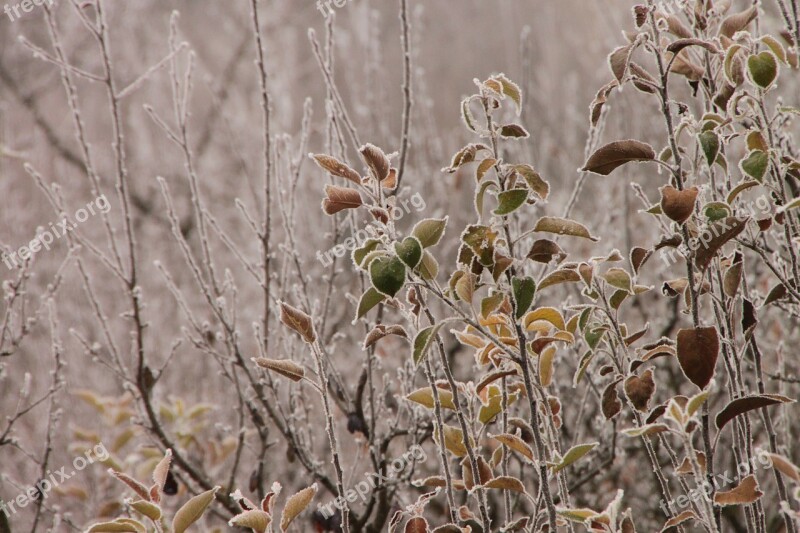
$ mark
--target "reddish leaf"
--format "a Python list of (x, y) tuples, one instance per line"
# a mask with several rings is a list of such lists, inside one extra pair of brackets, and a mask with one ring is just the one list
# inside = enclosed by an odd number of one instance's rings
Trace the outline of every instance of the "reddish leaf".
[(705, 388), (713, 377), (719, 350), (719, 341), (716, 327), (704, 327), (693, 329), (682, 329), (678, 332), (677, 341), (677, 354), (680, 365), (686, 377), (701, 389)]

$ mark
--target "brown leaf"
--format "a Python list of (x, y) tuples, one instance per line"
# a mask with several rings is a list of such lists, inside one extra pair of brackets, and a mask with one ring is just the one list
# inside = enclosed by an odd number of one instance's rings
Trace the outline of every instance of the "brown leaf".
[(319, 166), (332, 175), (344, 178), (361, 185), (361, 177), (356, 171), (344, 163), (333, 157), (323, 154), (310, 154)]
[(606, 419), (608, 420), (614, 417), (621, 411), (622, 405), (617, 392), (616, 386), (622, 380), (619, 378), (608, 385), (603, 392), (602, 401), (602, 411)]
[(389, 176), (390, 168), (390, 163), (388, 158), (384, 152), (378, 147), (369, 143), (367, 143), (360, 148), (359, 151), (364, 161), (372, 172), (374, 178), (381, 182)]
[(638, 275), (640, 269), (647, 261), (651, 257), (653, 252), (652, 250), (639, 247), (635, 247), (631, 249), (630, 258), (630, 262), (633, 269), (634, 273)]
[(667, 47), (667, 52), (677, 53), (689, 46), (699, 46), (714, 54), (719, 53), (719, 51), (712, 42), (696, 38), (683, 38), (672, 42)]
[(525, 493), (525, 489), (524, 486), (520, 480), (514, 477), (508, 476), (498, 476), (484, 485), (484, 488), (509, 490), (521, 493)]
[(275, 372), (296, 382), (300, 381), (304, 376), (304, 368), (300, 365), (288, 359), (278, 360), (259, 357), (252, 360), (259, 366)]
[(728, 297), (733, 298), (736, 296), (742, 279), (743, 271), (743, 261), (739, 260), (731, 265), (724, 274), (723, 287), (725, 293)]
[(758, 10), (756, 6), (752, 6), (745, 11), (731, 15), (725, 18), (722, 23), (719, 30), (718, 35), (724, 36), (731, 39), (736, 32), (744, 30), (758, 15)]
[(325, 189), (326, 197), (322, 202), (323, 211), (328, 215), (332, 215), (346, 209), (354, 209), (359, 207), (364, 204), (358, 191), (354, 189), (332, 185), (326, 185)]
[(701, 389), (706, 387), (714, 375), (719, 349), (719, 340), (716, 328), (714, 326), (689, 329), (682, 329), (678, 332), (677, 341), (677, 354), (680, 365), (686, 377)]
[(625, 76), (634, 46), (633, 44), (629, 44), (629, 45), (618, 47), (608, 56), (608, 60), (610, 68), (617, 81), (621, 82)]
[(781, 455), (770, 453), (764, 454), (770, 459), (774, 468), (797, 483), (800, 483), (800, 469), (787, 458)]
[(741, 505), (745, 505), (753, 503), (763, 496), (763, 492), (759, 488), (758, 483), (754, 475), (751, 474), (742, 480), (737, 487), (731, 490), (722, 492), (717, 492), (714, 497), (714, 502), (718, 505), (722, 506)]
[(515, 451), (521, 454), (533, 463), (534, 459), (533, 451), (521, 438), (511, 434), (501, 434), (497, 435), (492, 435), (491, 437)]
[(305, 342), (311, 344), (316, 340), (316, 336), (310, 316), (302, 311), (287, 304), (281, 301), (278, 301), (280, 309), (280, 320), (285, 326), (299, 334)]
[(737, 398), (728, 403), (716, 416), (715, 421), (717, 428), (721, 430), (725, 425), (736, 417), (752, 410), (758, 409), (782, 403), (794, 403), (792, 399), (781, 395), (773, 394), (761, 394), (759, 395), (753, 395)]
[(746, 298), (743, 298), (742, 323), (742, 330), (748, 340), (752, 334), (754, 329), (758, 322), (756, 311), (754, 306), (751, 301)]
[(649, 369), (643, 373), (641, 377), (634, 375), (627, 378), (624, 384), (624, 389), (627, 396), (633, 404), (636, 409), (642, 412), (647, 412), (649, 408), (649, 402), (655, 391), (655, 383), (653, 379), (653, 371)]
[(581, 170), (592, 172), (603, 175), (607, 175), (617, 168), (627, 163), (634, 161), (649, 161), (655, 159), (656, 155), (654, 150), (650, 145), (636, 140), (623, 140), (610, 143), (600, 148), (591, 155)]
[(427, 521), (422, 517), (417, 516), (410, 519), (406, 524), (404, 529), (404, 533), (428, 533), (429, 529)]
[(363, 347), (366, 349), (374, 345), (379, 340), (387, 336), (394, 335), (404, 338), (408, 338), (408, 334), (402, 326), (398, 325), (393, 325), (387, 326), (383, 324), (378, 324), (366, 336)]
[(697, 516), (692, 510), (687, 510), (672, 518), (665, 523), (660, 533), (662, 533), (670, 528), (674, 527), (685, 522), (689, 520), (697, 520)]
[(688, 220), (694, 211), (697, 196), (699, 191), (697, 187), (692, 187), (688, 189), (680, 191), (668, 185), (661, 188), (661, 208), (663, 213), (672, 220), (680, 224)]
[(709, 265), (716, 254), (726, 243), (737, 236), (744, 230), (750, 217), (726, 217), (726, 218), (710, 224), (706, 230), (699, 236), (695, 259), (695, 265), (701, 270), (705, 270)]

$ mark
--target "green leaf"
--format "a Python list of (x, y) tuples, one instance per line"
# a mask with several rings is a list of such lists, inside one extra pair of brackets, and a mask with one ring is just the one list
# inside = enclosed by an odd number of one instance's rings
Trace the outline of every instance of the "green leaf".
[(706, 158), (707, 163), (709, 167), (712, 166), (718, 155), (720, 150), (720, 140), (717, 134), (713, 131), (703, 131), (699, 136), (699, 141)]
[(183, 533), (194, 523), (201, 518), (204, 512), (214, 499), (216, 493), (220, 487), (216, 487), (192, 498), (183, 505), (175, 514), (172, 525), (173, 533)]
[(415, 237), (411, 236), (412, 237), (407, 237), (401, 242), (394, 244), (395, 250), (398, 256), (405, 265), (412, 269), (416, 268), (422, 259), (423, 249), (419, 240)]
[(422, 278), (429, 281), (435, 279), (439, 271), (439, 266), (438, 262), (431, 253), (425, 250), (423, 254), (421, 263), (417, 270)]
[(607, 283), (616, 288), (632, 293), (632, 281), (628, 272), (623, 269), (614, 267), (608, 270), (603, 276)]
[(499, 206), (495, 209), (494, 214), (500, 216), (504, 216), (513, 212), (523, 205), (527, 199), (528, 193), (527, 189), (518, 188), (502, 192), (498, 195)]
[(751, 81), (757, 86), (762, 89), (766, 89), (772, 85), (778, 75), (779, 69), (779, 64), (773, 53), (769, 51), (764, 51), (758, 54), (750, 56), (747, 61), (747, 66)]
[(752, 150), (746, 158), (741, 161), (740, 165), (742, 171), (756, 180), (761, 182), (767, 170), (769, 162), (769, 156), (766, 152), (759, 150)]
[(521, 318), (528, 310), (533, 301), (536, 289), (536, 284), (533, 278), (529, 277), (524, 277), (518, 278), (516, 277), (512, 279), (512, 288), (514, 297), (516, 304), (516, 310), (515, 315), (516, 319)]
[(450, 318), (442, 321), (432, 326), (427, 327), (419, 331), (415, 337), (413, 343), (413, 349), (412, 356), (415, 366), (418, 366), (423, 361), (430, 349), (440, 329), (446, 324), (458, 320)]
[(356, 318), (356, 320), (360, 319), (368, 312), (384, 300), (385, 296), (379, 292), (374, 288), (371, 287), (361, 296), (358, 307)]
[(412, 235), (418, 239), (424, 249), (436, 245), (441, 240), (448, 222), (448, 217), (441, 219), (425, 219), (416, 224), (412, 231)]
[(380, 241), (376, 239), (368, 239), (363, 245), (355, 249), (352, 254), (352, 258), (356, 266), (363, 268), (365, 268), (364, 261), (368, 254), (372, 253), (377, 248), (380, 243)]
[(573, 446), (564, 456), (560, 462), (552, 465), (553, 471), (555, 473), (574, 463), (583, 457), (599, 445), (598, 441), (593, 443), (583, 444)]
[(730, 206), (723, 202), (711, 202), (703, 206), (702, 210), (706, 217), (712, 222), (725, 218), (731, 214)]
[(400, 291), (405, 283), (406, 277), (406, 268), (402, 260), (397, 257), (383, 257), (378, 258), (371, 262), (369, 268), (370, 276), (373, 287), (386, 296), (393, 297)]

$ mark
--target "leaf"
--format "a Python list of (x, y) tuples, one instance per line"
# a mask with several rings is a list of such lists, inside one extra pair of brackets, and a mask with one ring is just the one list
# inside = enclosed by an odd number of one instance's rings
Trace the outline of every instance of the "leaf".
[(140, 500), (138, 501), (130, 502), (130, 506), (135, 510), (150, 519), (154, 521), (160, 520), (162, 513), (161, 508), (157, 505), (148, 501)]
[(695, 264), (702, 272), (708, 267), (716, 254), (726, 243), (740, 234), (745, 228), (749, 218), (745, 217), (741, 218), (737, 217), (726, 217), (725, 219), (709, 224), (707, 229), (701, 234), (698, 240), (698, 245), (695, 255)]
[(259, 357), (252, 360), (259, 366), (275, 372), (296, 382), (298, 382), (304, 378), (304, 368), (300, 365), (288, 359), (278, 360)]
[(603, 276), (606, 282), (613, 287), (623, 290), (631, 294), (633, 293), (632, 282), (631, 278), (628, 272), (621, 268), (615, 267), (609, 269)]
[[(157, 490), (153, 498), (156, 503), (159, 503), (169, 472), (172, 457), (172, 453), (171, 449), (167, 449), (163, 458), (158, 463), (154, 469), (152, 476), (154, 482)], [(118, 475), (117, 477), (127, 483), (127, 481)], [(137, 489), (132, 485), (128, 483), (135, 490)], [(151, 499), (146, 496), (142, 499)]]
[(540, 321), (547, 321), (560, 331), (566, 330), (565, 322), (561, 312), (554, 308), (550, 307), (540, 307), (524, 316), (523, 324), (526, 329), (530, 330), (533, 323)]
[(351, 188), (337, 186), (328, 184), (325, 188), (326, 198), (323, 199), (322, 204), (323, 211), (328, 215), (332, 215), (346, 209), (356, 209), (364, 204), (358, 191)]
[(441, 219), (424, 219), (416, 224), (412, 231), (412, 235), (418, 239), (424, 249), (436, 245), (441, 240), (448, 222), (448, 217)]
[(759, 181), (746, 181), (741, 183), (735, 187), (731, 191), (726, 198), (726, 203), (731, 205), (740, 192), (759, 185)]
[(404, 328), (399, 325), (395, 325), (387, 326), (382, 324), (378, 324), (369, 332), (365, 338), (363, 346), (365, 349), (371, 347), (378, 341), (386, 336), (395, 335), (407, 339), (408, 335)]
[[(140, 522), (132, 521), (119, 521), (98, 523), (90, 527), (87, 531), (87, 533), (142, 533), (146, 531), (144, 527)], [(140, 527), (130, 522), (136, 522)]]
[(384, 257), (378, 258), (371, 262), (369, 267), (370, 277), (373, 287), (380, 293), (389, 297), (394, 297), (400, 290), (404, 286), (406, 278), (406, 268), (402, 260), (397, 257)]
[(528, 310), (533, 301), (534, 296), (536, 289), (536, 284), (532, 277), (516, 277), (512, 279), (512, 289), (516, 305), (515, 314), (515, 318), (518, 319), (524, 315)]
[(645, 143), (634, 140), (623, 140), (610, 143), (600, 148), (591, 155), (581, 170), (592, 172), (602, 175), (607, 175), (617, 168), (627, 163), (635, 161), (649, 161), (655, 159), (656, 155), (652, 147)]
[(287, 327), (299, 334), (305, 342), (309, 344), (313, 343), (316, 339), (316, 335), (311, 318), (308, 314), (281, 301), (278, 301), (280, 312), (280, 321)]
[(266, 512), (262, 510), (247, 510), (233, 517), (228, 523), (230, 526), (242, 528), (250, 528), (256, 533), (265, 533), (272, 520), (271, 516)]
[(630, 376), (625, 380), (624, 387), (625, 393), (635, 408), (641, 412), (647, 412), (649, 409), (649, 403), (655, 391), (656, 387), (653, 378), (653, 371), (650, 368), (643, 373), (641, 377), (634, 375)]
[(557, 258), (557, 262), (561, 262), (567, 255), (557, 243), (551, 240), (545, 239), (538, 239), (533, 244), (527, 255), (527, 258), (537, 262), (546, 264), (551, 262), (553, 258)]
[(516, 105), (517, 115), (521, 114), (522, 102), (522, 94), (518, 85), (509, 79), (502, 73), (493, 77), (502, 84), (502, 93), (512, 99)]
[(720, 27), (718, 34), (731, 39), (735, 33), (744, 30), (758, 15), (757, 7), (754, 6), (742, 12), (731, 15), (724, 19)]
[(608, 420), (614, 417), (621, 411), (622, 405), (617, 392), (617, 385), (621, 379), (621, 378), (609, 384), (605, 389), (603, 393), (601, 406), (603, 414), (607, 420)]
[(600, 444), (597, 442), (577, 445), (569, 449), (559, 463), (552, 465), (553, 473), (556, 473), (579, 460)]
[(655, 423), (641, 426), (637, 428), (632, 428), (624, 430), (621, 433), (626, 436), (631, 437), (641, 437), (650, 436), (668, 431), (669, 431), (669, 427), (662, 423)]
[(713, 377), (715, 370), (719, 349), (719, 340), (716, 328), (712, 327), (705, 327), (679, 330), (677, 338), (677, 354), (680, 365), (686, 377), (701, 389), (705, 388)]
[(800, 207), (800, 196), (790, 201), (786, 204), (777, 209), (776, 213), (781, 214), (793, 209)]
[(568, 282), (579, 282), (581, 279), (579, 274), (573, 270), (569, 269), (562, 269), (551, 272), (538, 284), (538, 290), (540, 291), (550, 286)]
[(747, 157), (740, 162), (741, 171), (750, 176), (759, 182), (761, 182), (767, 171), (769, 163), (769, 155), (765, 152), (761, 150), (754, 150), (749, 153)]
[(787, 458), (781, 455), (772, 453), (765, 453), (772, 463), (772, 466), (780, 472), (788, 477), (797, 483), (800, 483), (800, 469)]
[(698, 46), (703, 48), (713, 54), (719, 53), (719, 51), (712, 42), (696, 38), (681, 38), (683, 39), (678, 39), (670, 43), (667, 47), (667, 51), (673, 53), (678, 53), (688, 46)]
[(428, 533), (429, 529), (427, 521), (423, 517), (417, 516), (409, 519), (404, 528), (404, 533)]
[(731, 215), (731, 210), (729, 205), (723, 202), (709, 202), (703, 206), (702, 211), (709, 220), (711, 222), (715, 222)]
[(583, 524), (588, 520), (598, 515), (595, 511), (587, 508), (575, 509), (558, 508), (557, 510), (557, 514), (566, 518), (571, 521)]
[(554, 358), (556, 351), (555, 346), (550, 346), (544, 349), (538, 359), (538, 366), (540, 382), (543, 387), (548, 387), (552, 381), (554, 366)]
[(583, 225), (573, 220), (556, 217), (545, 216), (540, 218), (533, 229), (533, 231), (551, 233), (559, 235), (565, 235), (586, 238), (596, 242), (599, 238), (591, 236), (588, 229)]
[(419, 331), (415, 337), (413, 343), (413, 349), (412, 356), (415, 366), (419, 366), (420, 362), (425, 358), (438, 332), (445, 322), (441, 322), (431, 326), (429, 326)]
[(721, 145), (719, 137), (714, 131), (709, 130), (701, 132), (698, 137), (701, 148), (706, 158), (706, 161), (709, 167), (713, 165), (720, 151)]
[(489, 435), (490, 437), (507, 446), (511, 449), (522, 455), (530, 461), (534, 463), (534, 457), (532, 449), (520, 437), (506, 433), (505, 434), (493, 435)]
[(498, 216), (504, 216), (512, 213), (524, 204), (528, 196), (528, 190), (523, 188), (515, 188), (499, 193), (497, 197), (499, 203), (498, 207), (494, 210), (494, 214)]
[(530, 137), (526, 129), (520, 125), (516, 124), (508, 124), (502, 126), (499, 131), (500, 136), (507, 138), (514, 138), (518, 139)]
[(344, 163), (331, 156), (323, 154), (309, 154), (321, 168), (325, 170), (332, 175), (344, 178), (361, 185), (361, 177), (356, 171)]
[(368, 312), (384, 300), (385, 296), (379, 292), (374, 288), (371, 287), (361, 296), (356, 315), (356, 320), (360, 319)]
[(525, 164), (520, 164), (512, 167), (515, 171), (523, 177), (526, 182), (527, 186), (543, 200), (547, 199), (550, 191), (550, 186), (548, 182), (542, 178), (532, 166)]
[(491, 489), (495, 489), (508, 490), (521, 493), (526, 493), (523, 483), (516, 478), (509, 476), (498, 476), (483, 485), (484, 488)]
[[(425, 387), (416, 390), (406, 396), (407, 399), (430, 409), (433, 409), (435, 404), (433, 394), (433, 392), (430, 387)], [(454, 410), (456, 409), (453, 399), (453, 395), (451, 391), (443, 389), (437, 389), (440, 403), (443, 408)]]
[(747, 61), (748, 72), (751, 80), (755, 85), (762, 89), (766, 89), (770, 87), (776, 79), (779, 72), (779, 64), (774, 54), (770, 51), (765, 50), (758, 54), (751, 55)]
[(775, 394), (760, 394), (758, 395), (753, 395), (737, 398), (728, 403), (716, 416), (715, 421), (717, 428), (721, 430), (725, 425), (736, 417), (750, 411), (773, 405), (784, 403), (792, 403), (795, 401), (790, 398)]
[(755, 502), (763, 496), (763, 492), (760, 489), (755, 476), (751, 474), (743, 479), (734, 489), (722, 492), (717, 492), (714, 496), (714, 503), (721, 506), (742, 505), (747, 505)]
[(286, 531), (291, 523), (309, 504), (317, 492), (318, 488), (316, 482), (314, 484), (296, 493), (287, 500), (282, 512), (280, 526), (282, 531)]
[(476, 181), (480, 183), (486, 173), (498, 163), (497, 159), (491, 158), (486, 158), (479, 164), (476, 170)]
[(429, 251), (425, 250), (423, 254), (422, 261), (418, 269), (419, 272), (422, 278), (426, 280), (431, 280), (435, 279), (439, 271), (439, 266), (437, 261)]
[(621, 46), (615, 49), (608, 57), (609, 65), (613, 75), (614, 75), (618, 82), (622, 82), (626, 74), (631, 57), (632, 52), (634, 48), (634, 44), (630, 44), (625, 46)]
[(411, 236), (406, 238), (402, 241), (394, 244), (395, 251), (402, 262), (408, 267), (412, 269), (416, 268), (422, 260), (423, 250), (421, 243), (416, 237)]
[(663, 213), (672, 220), (680, 224), (688, 220), (694, 211), (697, 196), (699, 191), (697, 187), (692, 187), (688, 189), (680, 191), (669, 185), (660, 188), (661, 196), (661, 208)]
[(688, 510), (681, 513), (665, 522), (664, 526), (660, 532), (663, 533), (669, 529), (679, 525), (690, 520), (698, 520), (697, 516), (692, 510)]
[[(444, 442), (445, 448), (459, 458), (467, 455), (467, 449), (464, 443), (463, 433), (458, 429), (448, 425), (443, 425), (444, 437)], [(435, 428), (434, 435), (434, 440), (438, 443), (439, 441), (438, 428)]]
[(185, 503), (176, 513), (173, 519), (172, 526), (173, 533), (183, 533), (193, 524), (200, 519), (205, 511), (214, 499), (216, 493), (220, 487), (219, 486), (195, 496)]
[(369, 143), (368, 143), (359, 148), (359, 152), (375, 178), (380, 182), (389, 176), (390, 168), (390, 163), (388, 158), (384, 152), (378, 147)]

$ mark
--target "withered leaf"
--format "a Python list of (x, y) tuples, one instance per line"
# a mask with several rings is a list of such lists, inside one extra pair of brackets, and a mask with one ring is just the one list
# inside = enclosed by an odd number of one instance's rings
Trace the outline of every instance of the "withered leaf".
[(280, 526), (282, 531), (286, 531), (291, 523), (309, 504), (318, 490), (317, 483), (300, 491), (289, 498), (286, 503), (282, 512)]
[(636, 409), (642, 412), (647, 412), (649, 408), (649, 402), (655, 391), (656, 387), (653, 378), (653, 371), (649, 368), (641, 376), (632, 375), (625, 380), (624, 387), (625, 393)]
[(721, 492), (717, 492), (714, 497), (714, 502), (718, 505), (722, 506), (741, 505), (745, 505), (753, 503), (763, 496), (763, 492), (760, 489), (755, 476), (751, 474), (742, 480), (735, 488), (728, 491)]
[(322, 202), (323, 211), (328, 215), (332, 215), (346, 209), (354, 209), (359, 207), (364, 204), (358, 191), (354, 189), (332, 185), (326, 185), (325, 189), (326, 197)]
[(705, 388), (713, 377), (715, 370), (719, 349), (719, 343), (718, 332), (714, 326), (679, 330), (677, 338), (677, 354), (680, 365), (686, 377), (701, 389)]
[(606, 419), (608, 420), (614, 417), (621, 411), (622, 405), (618, 395), (616, 387), (622, 378), (618, 378), (607, 386), (603, 392), (602, 401), (602, 411)]
[(746, 227), (749, 217), (727, 217), (723, 219), (709, 224), (707, 229), (701, 234), (699, 238), (695, 256), (695, 265), (701, 270), (705, 270), (710, 264), (712, 260), (717, 253), (726, 243), (740, 234)]
[(672, 220), (680, 224), (684, 223), (691, 216), (694, 211), (697, 196), (699, 191), (697, 187), (693, 187), (683, 190), (678, 190), (668, 185), (661, 188), (661, 204), (662, 212)]
[(389, 176), (390, 168), (390, 163), (388, 158), (384, 152), (378, 147), (369, 143), (368, 143), (359, 148), (359, 152), (375, 178), (380, 182), (381, 182)]
[(259, 357), (252, 360), (259, 366), (275, 372), (296, 382), (300, 381), (304, 376), (304, 368), (300, 365), (288, 359), (278, 360)]
[(655, 159), (656, 155), (652, 147), (645, 143), (635, 140), (620, 140), (608, 144), (600, 148), (591, 155), (581, 170), (593, 172), (602, 175), (607, 175), (617, 168), (627, 163), (634, 161), (649, 161)]
[(721, 430), (725, 425), (736, 417), (750, 411), (773, 405), (784, 403), (792, 403), (795, 401), (785, 396), (774, 394), (760, 394), (758, 395), (753, 395), (737, 398), (728, 403), (716, 416), (715, 421), (717, 428)]
[(344, 163), (331, 156), (323, 154), (310, 154), (310, 157), (312, 157), (318, 165), (332, 175), (344, 178), (358, 184), (361, 184), (361, 177), (356, 171)]
[(565, 235), (586, 238), (596, 242), (599, 238), (592, 236), (587, 228), (583, 225), (573, 220), (556, 217), (544, 216), (539, 219), (533, 229), (533, 231), (551, 233), (559, 235)]
[(281, 301), (278, 301), (280, 309), (280, 320), (285, 326), (299, 334), (305, 342), (311, 344), (316, 340), (316, 336), (311, 318), (308, 314)]
[(410, 519), (406, 524), (404, 529), (404, 533), (428, 533), (429, 529), (427, 521), (422, 517), (417, 516)]
[(538, 239), (533, 244), (526, 257), (534, 261), (547, 264), (555, 258), (557, 263), (560, 263), (567, 255), (557, 243), (551, 240), (545, 239)]
[(731, 39), (736, 32), (744, 30), (758, 15), (758, 10), (757, 6), (753, 6), (739, 13), (732, 14), (724, 19), (717, 34)]

